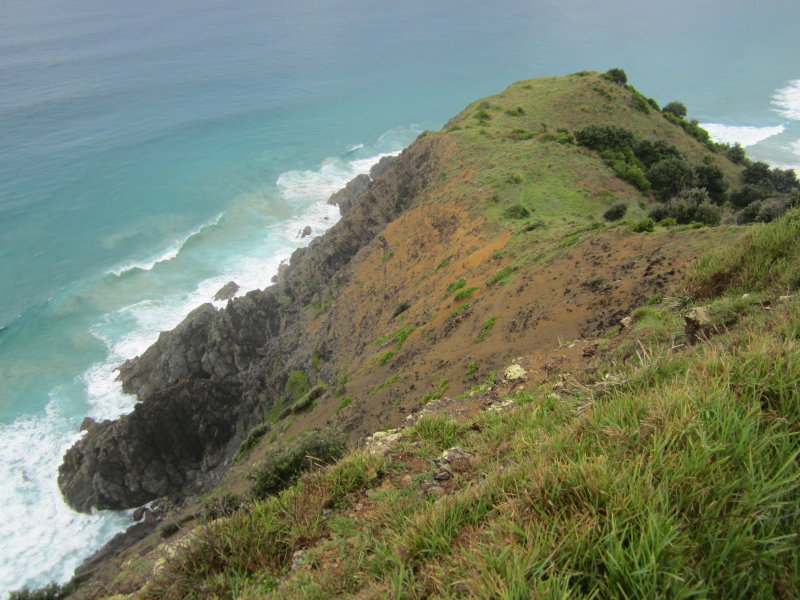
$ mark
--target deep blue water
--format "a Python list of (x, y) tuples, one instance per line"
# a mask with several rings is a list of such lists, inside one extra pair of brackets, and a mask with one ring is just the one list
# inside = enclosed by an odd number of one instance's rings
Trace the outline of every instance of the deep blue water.
[(343, 0), (296, 3), (189, 1), (3, 0), (0, 11), (0, 343), (0, 592), (67, 578), (79, 561), (128, 523), (126, 514), (75, 515), (64, 506), (55, 484), (55, 471), (83, 416), (112, 417), (131, 409), (132, 399), (120, 393), (112, 368), (138, 353), (231, 278), (245, 290), (266, 286), (280, 261), (302, 242), (295, 234), (307, 223), (319, 234), (336, 220), (336, 212), (323, 203), (329, 194), (384, 153), (397, 152), (425, 128), (437, 128), (474, 98), (500, 91), (513, 80), (620, 66), (641, 91), (663, 103), (678, 99), (720, 139), (745, 142), (752, 156), (785, 166), (800, 165), (800, 39), (796, 34), (800, 11), (796, 2), (747, 3), (675, 1), (654, 6), (631, 0), (596, 2), (408, 0), (399, 4)]

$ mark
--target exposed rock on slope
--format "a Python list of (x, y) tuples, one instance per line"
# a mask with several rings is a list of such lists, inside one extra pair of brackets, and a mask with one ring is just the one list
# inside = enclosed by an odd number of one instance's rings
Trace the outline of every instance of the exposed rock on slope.
[(413, 203), (417, 193), (425, 187), (437, 164), (437, 144), (429, 139), (416, 142), (398, 158), (394, 169), (384, 172), (392, 160), (383, 160), (373, 172), (375, 179), (348, 196), (344, 216), (326, 235), (293, 254), (289, 269), (278, 285), (232, 300), (223, 311), (206, 304), (195, 309), (172, 332), (165, 332), (141, 357), (128, 361), (119, 369), (124, 391), (135, 394), (142, 400), (133, 413), (92, 428), (65, 456), (57, 480), (69, 504), (78, 510), (132, 507), (162, 495), (178, 499), (207, 485), (236, 450), (241, 439), (257, 419), (258, 408), (271, 405), (291, 369), (303, 368), (308, 349), (298, 352), (302, 336), (299, 324), (302, 310), (334, 277), (341, 281), (347, 278), (346, 267), (353, 256), (392, 220)]

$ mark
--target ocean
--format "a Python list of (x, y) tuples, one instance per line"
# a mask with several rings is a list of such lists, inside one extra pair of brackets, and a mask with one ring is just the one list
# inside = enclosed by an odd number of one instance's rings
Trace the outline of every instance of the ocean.
[(80, 562), (131, 522), (129, 511), (79, 515), (65, 507), (55, 481), (62, 454), (76, 440), (83, 417), (112, 418), (131, 410), (135, 399), (122, 393), (113, 369), (145, 348), (231, 279), (241, 286), (238, 293), (267, 286), (282, 260), (311, 240), (297, 235), (308, 224), (317, 236), (337, 221), (337, 209), (325, 203), (330, 194), (385, 155), (399, 152), (424, 129), (436, 129), (474, 99), (497, 92), (518, 79), (621, 67), (639, 90), (662, 103), (680, 99), (717, 140), (743, 143), (751, 156), (785, 168), (800, 165), (800, 4), (778, 0), (767, 4), (677, 0), (655, 6), (631, 0), (556, 2), (545, 0), (368, 2), (364, 0), (310, 0), (304, 3), (120, 0), (3, 0), (0, 11), (0, 433), (0, 596), (16, 588), (67, 580)]

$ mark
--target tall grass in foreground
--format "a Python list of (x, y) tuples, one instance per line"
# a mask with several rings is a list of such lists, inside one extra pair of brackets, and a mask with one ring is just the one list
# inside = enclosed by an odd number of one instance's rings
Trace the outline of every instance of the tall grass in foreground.
[(800, 284), (800, 208), (794, 208), (775, 222), (751, 225), (751, 230), (734, 245), (726, 246), (699, 259), (695, 267), (689, 275), (689, 287), (699, 291), (706, 296), (718, 294), (725, 290), (742, 293), (763, 290), (772, 287), (790, 289), (796, 289)]
[[(713, 312), (729, 324), (724, 333), (689, 349), (675, 342), (679, 320), (655, 307), (640, 313), (626, 343), (639, 349), (620, 363), (612, 351), (597, 366), (597, 375), (613, 371), (619, 378), (615, 385), (585, 380), (553, 390), (552, 382), (529, 388), (513, 411), (479, 414), (472, 426), (458, 425), (441, 416), (423, 417), (384, 458), (353, 452), (328, 469), (305, 475), (292, 487), (209, 526), (184, 553), (170, 560), (142, 596), (146, 598), (487, 598), (627, 598), (797, 598), (800, 581), (800, 301), (769, 306), (737, 297), (717, 299)], [(714, 273), (732, 272), (731, 291), (789, 285), (800, 256), (800, 216), (794, 211), (776, 223), (754, 228), (745, 243), (700, 262), (695, 281), (710, 281)], [(480, 459), (475, 465), (438, 485), (431, 461), (456, 444)], [(436, 485), (447, 487), (436, 494), (427, 493)]]
[[(800, 586), (800, 461), (800, 374), (799, 319), (795, 306), (776, 314), (766, 327), (744, 321), (739, 329), (693, 349), (686, 360), (673, 360), (664, 371), (652, 370), (660, 357), (625, 374), (626, 381), (611, 392), (555, 397), (547, 387), (532, 390), (533, 399), (508, 414), (483, 414), (474, 428), (454, 427), (445, 418), (424, 419), (386, 460), (355, 453), (328, 470), (302, 479), (298, 485), (208, 529), (189, 553), (169, 563), (149, 597), (224, 597), (322, 598), (359, 596), (369, 598), (792, 598)], [(431, 476), (419, 463), (437, 456), (444, 445), (457, 443), (483, 458), (480, 468), (456, 480), (457, 486), (439, 500), (428, 499), (418, 486)], [(369, 496), (369, 508), (348, 524), (345, 498), (381, 483)], [(292, 553), (306, 547), (303, 564), (289, 573)], [(383, 476), (408, 470), (414, 483)]]

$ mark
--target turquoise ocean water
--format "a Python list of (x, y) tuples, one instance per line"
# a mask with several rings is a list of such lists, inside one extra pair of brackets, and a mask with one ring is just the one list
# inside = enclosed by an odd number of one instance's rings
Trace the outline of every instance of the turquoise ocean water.
[(0, 499), (0, 592), (68, 578), (79, 562), (130, 522), (128, 513), (75, 514), (63, 504), (54, 479), (62, 453), (75, 440), (82, 417), (111, 418), (130, 410), (133, 404), (114, 380), (114, 367), (138, 353), (231, 278), (246, 290), (264, 287), (291, 250), (308, 242), (296, 235), (307, 224), (318, 234), (335, 222), (338, 212), (324, 203), (331, 193), (387, 153), (397, 153), (425, 128), (437, 128), (474, 98), (500, 91), (514, 80), (622, 66), (635, 86), (662, 103), (681, 99), (717, 139), (746, 143), (752, 156), (786, 167), (800, 164), (800, 4), (780, 0), (764, 4), (677, 0), (654, 7), (631, 0), (556, 2), (537, 0), (378, 3), (364, 0), (312, 0), (301, 3), (189, 1), (5, 0), (0, 6)]

